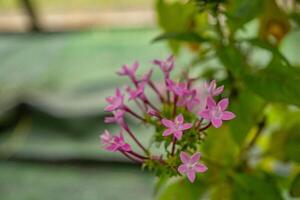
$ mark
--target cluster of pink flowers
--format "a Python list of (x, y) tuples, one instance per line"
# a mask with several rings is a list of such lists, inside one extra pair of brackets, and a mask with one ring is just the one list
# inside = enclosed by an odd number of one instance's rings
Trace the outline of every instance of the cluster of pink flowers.
[[(160, 68), (164, 77), (164, 82), (156, 83), (151, 80), (152, 73), (152, 69), (139, 78), (136, 73), (140, 64), (136, 62), (131, 66), (124, 65), (117, 74), (121, 76), (126, 76), (132, 81), (132, 86), (127, 86), (123, 92), (117, 87), (115, 95), (105, 98), (108, 104), (104, 110), (112, 113), (112, 115), (105, 118), (105, 123), (115, 123), (119, 125), (121, 129), (119, 133), (112, 135), (107, 129), (100, 137), (105, 150), (114, 152), (118, 151), (129, 159), (142, 164), (152, 166), (148, 168), (159, 170), (164, 168), (167, 173), (173, 175), (186, 174), (190, 181), (194, 182), (197, 173), (204, 173), (208, 168), (203, 164), (199, 163), (200, 157), (199, 148), (200, 140), (203, 140), (205, 131), (212, 126), (218, 128), (222, 126), (223, 121), (230, 120), (235, 117), (234, 113), (226, 110), (230, 101), (226, 98), (221, 99), (217, 103), (215, 98), (223, 92), (224, 86), (217, 87), (216, 81), (212, 79), (211, 83), (197, 84), (197, 80), (186, 76), (182, 82), (178, 82), (171, 78), (171, 73), (174, 67), (174, 57), (170, 56), (165, 60), (154, 60), (152, 63)], [(156, 131), (155, 136), (155, 142), (164, 144), (166, 152), (159, 155), (153, 155), (138, 139), (126, 122), (125, 117), (127, 114), (139, 120), (143, 123), (153, 125)], [(141, 151), (136, 151), (124, 140), (123, 131), (137, 144)], [(157, 101), (161, 102), (159, 106), (150, 99), (144, 90), (149, 87), (157, 97)], [(135, 103), (137, 109), (132, 109), (125, 102), (125, 97), (127, 93), (127, 100)]]

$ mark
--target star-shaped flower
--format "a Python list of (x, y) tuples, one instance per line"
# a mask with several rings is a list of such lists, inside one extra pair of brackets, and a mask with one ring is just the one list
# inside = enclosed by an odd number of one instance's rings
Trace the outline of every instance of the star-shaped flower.
[(189, 180), (189, 181), (193, 183), (196, 177), (196, 173), (204, 173), (208, 168), (203, 164), (199, 163), (200, 158), (200, 154), (201, 153), (197, 152), (191, 156), (187, 153), (185, 152), (181, 152), (180, 154), (180, 158), (183, 164), (181, 164), (178, 168), (178, 172), (183, 175), (186, 174)]
[(183, 83), (176, 83), (170, 79), (167, 79), (167, 86), (168, 90), (172, 92), (176, 95), (180, 97), (183, 96), (189, 92), (187, 86), (187, 84), (182, 82)]
[(113, 112), (113, 116), (107, 117), (105, 117), (105, 123), (116, 123), (120, 125), (121, 126), (123, 126), (125, 124), (124, 119), (124, 115), (125, 111), (121, 110), (116, 110), (118, 111)]
[(129, 100), (133, 100), (138, 98), (142, 98), (143, 100), (144, 96), (145, 82), (140, 82), (142, 83), (137, 84), (137, 88), (135, 89), (133, 89), (129, 87), (126, 88), (128, 89), (126, 89), (129, 94)]
[(135, 83), (137, 81), (136, 76), (136, 72), (139, 66), (139, 63), (138, 62), (134, 62), (130, 68), (128, 65), (123, 65), (120, 71), (117, 72), (118, 75), (123, 76), (127, 76)]
[(226, 111), (226, 110), (228, 106), (229, 102), (228, 98), (223, 99), (217, 103), (215, 101), (212, 97), (208, 97), (207, 100), (207, 108), (200, 112), (199, 115), (205, 119), (209, 120), (215, 128), (219, 128), (222, 124), (222, 121), (225, 120), (230, 120), (234, 118), (235, 118), (235, 114), (229, 111)]
[(118, 136), (112, 136), (106, 129), (103, 134), (100, 136), (101, 142), (104, 146), (104, 148), (105, 150), (113, 152), (118, 151), (124, 151), (126, 152), (131, 151), (131, 147), (127, 142), (126, 144), (122, 135)]
[(164, 118), (164, 119), (161, 120), (162, 124), (166, 127), (168, 128), (163, 132), (163, 136), (168, 136), (172, 134), (173, 134), (174, 137), (179, 140), (182, 136), (184, 130), (190, 129), (192, 126), (192, 124), (190, 123), (184, 123), (184, 119), (182, 114), (179, 114), (175, 119), (174, 121), (169, 120)]
[(111, 96), (106, 98), (106, 100), (109, 104), (110, 105), (106, 106), (104, 110), (109, 112), (114, 111), (123, 107), (124, 105), (124, 95), (122, 95), (120, 90), (119, 89), (118, 87), (115, 91), (115, 96)]
[(207, 94), (207, 96), (211, 96), (212, 97), (217, 96), (223, 92), (224, 88), (224, 86), (223, 85), (219, 87), (217, 87), (216, 82), (216, 80), (212, 80), (209, 84), (206, 82), (204, 83), (204, 87), (206, 91), (205, 91)]

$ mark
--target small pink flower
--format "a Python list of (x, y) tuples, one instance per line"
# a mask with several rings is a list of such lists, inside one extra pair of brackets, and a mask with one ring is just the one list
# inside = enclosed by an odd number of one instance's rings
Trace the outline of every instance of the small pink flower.
[(235, 114), (231, 112), (227, 111), (224, 111), (227, 109), (229, 102), (228, 98), (223, 99), (216, 104), (215, 100), (212, 97), (208, 97), (207, 100), (207, 108), (199, 113), (199, 115), (205, 119), (209, 120), (215, 128), (219, 128), (222, 124), (222, 120), (230, 120), (234, 118), (235, 118)]
[(127, 66), (129, 65), (123, 65), (120, 71), (116, 73), (119, 75), (122, 76), (127, 76), (135, 83), (137, 82), (136, 78), (136, 74), (135, 74), (139, 66), (139, 63), (138, 62), (134, 62), (131, 67), (131, 68)]
[(166, 127), (168, 128), (163, 132), (163, 136), (168, 136), (172, 134), (173, 134), (176, 139), (181, 139), (182, 135), (184, 130), (190, 129), (192, 126), (192, 124), (190, 123), (184, 123), (184, 119), (182, 114), (180, 114), (175, 118), (174, 122), (170, 120), (166, 119), (165, 118), (161, 120), (162, 124)]
[(171, 70), (172, 71), (174, 67), (174, 55), (173, 57), (172, 55), (168, 57), (165, 61), (159, 60), (155, 60), (152, 62), (156, 65), (158, 65), (164, 74), (165, 78), (169, 78)]
[(200, 158), (200, 154), (201, 153), (197, 152), (191, 156), (187, 153), (185, 152), (181, 152), (180, 154), (180, 158), (183, 164), (181, 164), (178, 168), (178, 172), (183, 175), (186, 174), (189, 180), (189, 181), (193, 183), (196, 177), (196, 173), (204, 173), (208, 168), (203, 164), (199, 163)]
[(179, 98), (177, 104), (177, 106), (185, 106), (188, 110), (192, 112), (195, 106), (199, 104), (200, 101), (198, 97), (197, 96), (197, 91), (195, 90), (189, 90), (187, 93), (180, 97)]
[(131, 147), (127, 142), (126, 144), (122, 135), (118, 136), (112, 136), (106, 129), (103, 134), (100, 136), (101, 142), (104, 146), (104, 148), (105, 150), (113, 152), (118, 151), (124, 151), (126, 152), (131, 151)]
[(142, 82), (138, 84), (137, 83), (137, 88), (135, 89), (133, 89), (129, 87), (126, 88), (128, 89), (126, 89), (129, 94), (129, 100), (131, 100), (139, 98), (143, 99), (144, 98), (144, 94), (145, 84), (146, 83)]
[(188, 93), (188, 91), (187, 84), (185, 83), (174, 83), (172, 80), (168, 79), (167, 80), (167, 86), (168, 90), (172, 92), (178, 96), (179, 96), (179, 97), (184, 95)]
[(223, 92), (224, 88), (224, 86), (217, 87), (216, 82), (216, 80), (212, 80), (209, 84), (206, 82), (204, 84), (204, 88), (206, 89), (207, 95), (212, 97), (217, 96)]
[(118, 87), (115, 91), (115, 96), (111, 96), (106, 98), (106, 100), (109, 104), (110, 105), (106, 106), (104, 110), (107, 111), (111, 112), (112, 111), (122, 108), (124, 105), (124, 95), (122, 95), (120, 90), (119, 89)]
[(105, 123), (118, 123), (119, 125), (123, 125), (124, 123), (124, 115), (125, 111), (121, 110), (118, 110), (114, 112), (112, 117), (106, 117), (105, 119)]

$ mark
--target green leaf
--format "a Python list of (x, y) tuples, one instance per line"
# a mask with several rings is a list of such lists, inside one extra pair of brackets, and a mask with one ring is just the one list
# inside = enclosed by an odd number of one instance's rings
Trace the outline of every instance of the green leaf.
[(243, 90), (245, 91), (241, 91), (235, 100), (234, 98), (231, 104), (231, 110), (236, 114), (236, 118), (233, 120), (229, 121), (230, 133), (232, 134), (233, 138), (236, 142), (238, 144), (242, 145), (245, 138), (246, 138), (247, 134), (256, 122), (257, 124), (257, 119), (259, 115), (263, 109), (265, 104), (265, 101), (261, 98), (250, 91), (248, 90)]
[(174, 182), (173, 182), (166, 186), (161, 192), (156, 199), (161, 200), (183, 200), (181, 199), (188, 200), (198, 200), (205, 191), (205, 185), (202, 181), (201, 185), (199, 182), (191, 183), (186, 179), (181, 179)]
[(300, 197), (300, 172), (294, 179), (291, 185), (290, 191), (289, 191), (291, 196), (294, 197)]
[(286, 119), (290, 119), (289, 120), (285, 120), (283, 126), (272, 135), (272, 145), (270, 145), (269, 153), (273, 156), (279, 159), (284, 160), (292, 160), (298, 162), (300, 162), (300, 147), (299, 149), (300, 143), (300, 112), (291, 112), (293, 113), (288, 113), (282, 118)]
[(273, 60), (266, 69), (259, 71), (255, 73), (249, 74), (244, 75), (244, 80), (247, 87), (260, 96), (265, 99), (271, 102), (279, 102), (287, 104), (292, 104), (300, 106), (300, 89), (299, 85), (300, 79), (300, 69), (292, 67), (285, 66), (277, 59), (273, 59)]
[(171, 32), (169, 33), (164, 33), (160, 35), (153, 39), (153, 43), (154, 42), (165, 40), (173, 40), (178, 41), (191, 42), (195, 42), (200, 43), (210, 41), (207, 39), (202, 37), (195, 33), (181, 33)]
[(255, 199), (260, 200), (281, 200), (283, 199), (280, 192), (273, 179), (270, 177), (263, 174), (261, 175), (253, 175), (242, 173), (244, 174), (238, 174), (234, 176), (234, 180), (233, 199), (236, 200), (251, 200)]

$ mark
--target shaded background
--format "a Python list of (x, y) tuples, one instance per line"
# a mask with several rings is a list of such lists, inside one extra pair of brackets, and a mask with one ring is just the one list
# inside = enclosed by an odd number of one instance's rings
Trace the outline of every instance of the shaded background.
[[(129, 162), (121, 156), (103, 151), (100, 146), (98, 136), (104, 129), (103, 118), (104, 97), (110, 95), (116, 85), (123, 84), (125, 80), (116, 76), (115, 72), (125, 63), (130, 63), (137, 59), (143, 64), (141, 73), (151, 66), (150, 61), (156, 57), (165, 57), (168, 49), (162, 44), (149, 45), (151, 41), (158, 33), (152, 8), (152, 0), (97, 1), (93, 0), (51, 1), (29, 0), (5, 0), (0, 2), (0, 151), (1, 155), (0, 168), (0, 199), (6, 200), (21, 199), (130, 199), (151, 199), (154, 183), (154, 176), (146, 172), (142, 172), (139, 167)], [(149, 139), (148, 134), (137, 129), (144, 143)]]

